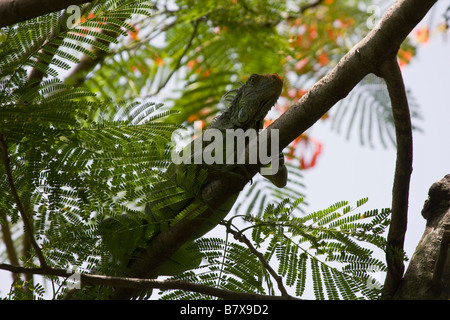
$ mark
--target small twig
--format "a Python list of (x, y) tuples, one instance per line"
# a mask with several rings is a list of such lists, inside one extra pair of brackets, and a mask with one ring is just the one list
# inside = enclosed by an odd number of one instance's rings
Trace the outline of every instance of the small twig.
[(302, 14), (307, 10), (311, 8), (313, 8), (319, 5), (324, 1), (322, 0), (315, 0), (310, 3), (304, 4), (306, 5), (301, 6), (299, 12)]
[(265, 258), (263, 254), (256, 250), (256, 249), (248, 239), (245, 235), (232, 229), (227, 225), (227, 232), (233, 234), (234, 238), (239, 241), (245, 244), (249, 249), (260, 261), (264, 267), (275, 280), (281, 293), (282, 297), (290, 297), (283, 283), (283, 278), (277, 274), (277, 273), (270, 265)]
[(298, 14), (288, 14), (285, 18), (288, 20), (298, 19), (299, 18), (309, 9), (315, 8), (323, 3), (323, 0), (313, 0), (312, 2), (308, 3), (305, 4), (299, 7)]
[[(123, 46), (123, 47), (112, 50), (109, 51), (108, 55), (112, 56), (123, 52), (130, 51), (148, 44), (155, 38), (162, 34), (164, 32), (171, 28), (176, 24), (177, 20), (175, 20), (162, 26), (158, 25), (158, 30), (156, 27), (144, 38), (137, 41), (130, 42), (130, 43)], [(152, 14), (152, 18), (156, 17)], [(139, 24), (140, 23), (136, 23), (135, 25)]]
[[(80, 273), (80, 277), (81, 285), (98, 285), (138, 289), (148, 289), (157, 288), (163, 290), (186, 290), (216, 297), (223, 299), (254, 300), (282, 300), (291, 299), (296, 300), (298, 299), (290, 296), (274, 296), (237, 292), (229, 290), (216, 288), (200, 284), (179, 280), (166, 280), (148, 279), (119, 277), (115, 277), (100, 275)], [(53, 268), (30, 268), (5, 264), (0, 264), (0, 269), (18, 273), (47, 275), (46, 276), (70, 277), (73, 273), (63, 269)]]
[(399, 285), (403, 276), (404, 268), (403, 257), (398, 254), (403, 251), (404, 242), (407, 225), (407, 221), (409, 190), (410, 179), (412, 168), (413, 147), (411, 118), (404, 84), (399, 66), (396, 57), (394, 56), (382, 63), (380, 68), (381, 74), (385, 79), (391, 102), (395, 128), (397, 149), (396, 164), (392, 194), (392, 217), (387, 238), (386, 255), (388, 269), (383, 290), (383, 297), (386, 298), (392, 297)]
[(31, 226), (31, 222), (27, 214), (20, 198), (17, 191), (11, 169), (10, 164), (10, 160), (8, 155), (7, 146), (4, 136), (0, 136), (0, 150), (1, 156), (4, 166), (11, 192), (23, 221), (25, 234), (26, 234), (38, 258), (42, 268), (46, 268), (48, 267), (42, 252), (33, 235), (33, 231)]
[(181, 64), (181, 61), (191, 46), (194, 39), (197, 33), (198, 25), (199, 23), (199, 19), (198, 19), (194, 21), (194, 28), (188, 41), (183, 51), (177, 61), (174, 67), (163, 83), (159, 85), (155, 92), (150, 95), (155, 95), (161, 91), (167, 84), (174, 74), (179, 68)]

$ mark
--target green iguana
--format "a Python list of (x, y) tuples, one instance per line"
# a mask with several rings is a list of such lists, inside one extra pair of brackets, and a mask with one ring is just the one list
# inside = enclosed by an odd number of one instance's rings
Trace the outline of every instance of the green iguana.
[[(204, 185), (210, 180), (217, 179), (224, 174), (235, 174), (248, 179), (242, 165), (216, 164), (212, 165), (200, 164), (182, 164), (177, 165), (173, 164), (169, 166), (166, 173), (167, 179), (153, 186), (152, 201), (145, 206), (145, 219), (133, 219), (125, 215), (106, 219), (100, 223), (99, 230), (105, 244), (117, 261), (126, 266), (132, 259), (137, 259), (141, 248), (145, 248), (155, 235), (163, 231), (184, 217), (184, 213), (201, 212), (203, 202), (195, 197)], [(205, 132), (210, 129), (219, 129), (222, 133), (227, 129), (262, 129), (264, 118), (280, 96), (282, 90), (283, 82), (277, 74), (268, 74), (262, 75), (252, 74), (246, 83), (239, 88), (226, 93), (224, 97), (229, 103), (229, 107), (215, 118)], [(194, 241), (215, 227), (227, 214), (233, 205), (238, 195), (236, 195), (218, 210), (214, 212), (214, 217), (203, 224), (192, 238), (158, 269), (158, 275), (174, 275), (199, 266), (201, 258)], [(283, 187), (287, 181), (287, 173), (282, 152), (279, 156), (280, 163), (278, 173), (266, 177), (278, 187)], [(210, 143), (202, 142), (203, 149)], [(167, 194), (174, 195), (167, 198)], [(196, 143), (192, 142), (189, 148)]]

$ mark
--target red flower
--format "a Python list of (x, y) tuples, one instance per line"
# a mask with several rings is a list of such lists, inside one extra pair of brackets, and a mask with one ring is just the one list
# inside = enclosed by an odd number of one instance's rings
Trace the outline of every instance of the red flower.
[(295, 153), (299, 153), (298, 160), (299, 158), (299, 165), (301, 169), (306, 169), (314, 167), (317, 161), (318, 156), (321, 154), (322, 148), (322, 144), (316, 139), (312, 138), (305, 134), (302, 134), (294, 140), (288, 148), (290, 149), (286, 155), (287, 160), (291, 160), (295, 158)]
[(327, 55), (328, 54), (323, 53), (319, 55), (318, 60), (320, 65), (323, 66), (324, 66), (329, 63), (329, 59)]
[(428, 42), (429, 38), (429, 31), (428, 27), (424, 27), (419, 29), (416, 31), (416, 37), (418, 41), (419, 42), (424, 44)]
[(128, 31), (128, 33), (130, 36), (132, 40), (139, 40), (138, 34), (139, 30), (137, 27), (134, 27), (135, 30), (133, 31)]

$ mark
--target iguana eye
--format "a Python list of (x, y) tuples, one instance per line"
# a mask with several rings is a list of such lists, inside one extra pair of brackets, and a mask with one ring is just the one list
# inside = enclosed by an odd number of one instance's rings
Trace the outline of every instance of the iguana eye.
[(254, 74), (252, 74), (247, 81), (247, 85), (248, 84), (252, 85), (256, 80), (256, 75)]
[(247, 111), (245, 109), (241, 109), (238, 114), (238, 122), (240, 123), (244, 123), (248, 120), (249, 116)]

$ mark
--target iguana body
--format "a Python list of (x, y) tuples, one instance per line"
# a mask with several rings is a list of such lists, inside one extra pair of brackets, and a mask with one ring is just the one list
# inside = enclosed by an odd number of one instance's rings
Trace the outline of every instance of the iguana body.
[[(203, 204), (196, 196), (204, 184), (225, 174), (246, 175), (243, 166), (222, 164), (209, 165), (203, 164), (182, 164), (178, 165), (172, 164), (166, 172), (168, 179), (153, 186), (152, 201), (146, 205), (146, 221), (125, 223), (126, 217), (104, 221), (102, 234), (103, 240), (117, 246), (123, 245), (124, 250), (119, 250), (119, 259), (124, 263), (129, 259), (134, 259), (139, 247), (144, 247), (154, 236), (168, 228), (187, 212), (200, 212)], [(226, 94), (226, 98), (230, 103), (230, 107), (217, 116), (206, 130), (213, 129), (218, 129), (224, 132), (227, 129), (253, 129), (258, 130), (262, 128), (264, 119), (268, 112), (275, 103), (281, 93), (283, 82), (276, 74), (257, 75), (253, 74), (243, 86)], [(238, 195), (237, 194), (218, 210), (215, 210), (213, 217), (204, 223), (186, 244), (181, 247), (171, 258), (158, 269), (158, 275), (174, 275), (195, 267), (199, 265), (201, 261), (200, 255), (195, 253), (196, 248), (192, 241), (209, 231), (226, 216), (233, 205)], [(278, 173), (267, 178), (280, 188), (286, 184), (287, 172), (282, 160)], [(118, 237), (117, 227), (118, 228), (122, 230), (122, 236)], [(166, 194), (175, 195), (170, 198), (165, 197)], [(204, 149), (209, 143), (202, 143)], [(283, 160), (282, 154), (279, 159)], [(204, 175), (206, 169), (207, 175)]]

